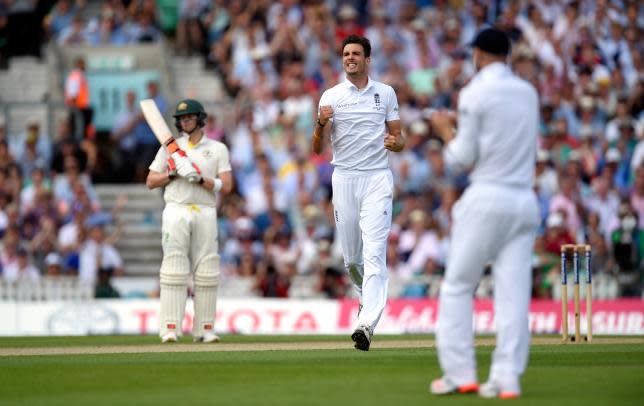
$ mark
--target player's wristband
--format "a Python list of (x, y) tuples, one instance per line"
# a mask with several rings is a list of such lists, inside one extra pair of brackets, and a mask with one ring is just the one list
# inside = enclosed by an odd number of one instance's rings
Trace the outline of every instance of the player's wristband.
[(199, 178), (199, 185), (203, 185), (204, 183), (204, 178), (203, 176)]
[(216, 192), (219, 192), (222, 188), (223, 187), (223, 183), (221, 179), (217, 178), (216, 178), (213, 180), (214, 186), (213, 190)]

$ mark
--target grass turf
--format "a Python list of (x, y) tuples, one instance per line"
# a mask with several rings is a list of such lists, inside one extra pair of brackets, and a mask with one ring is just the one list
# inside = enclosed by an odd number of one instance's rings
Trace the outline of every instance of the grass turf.
[[(143, 405), (180, 404), (252, 405), (393, 405), (494, 404), (501, 401), (483, 400), (471, 395), (440, 398), (429, 395), (427, 389), (429, 381), (440, 374), (434, 348), (375, 349), (367, 353), (352, 350), (250, 351), (244, 352), (169, 353), (0, 357), (0, 404), (16, 405), (131, 404)], [(644, 346), (635, 344), (594, 344), (590, 345), (532, 345), (530, 363), (523, 380), (524, 397), (513, 403), (548, 405), (638, 405), (644, 397)], [(37, 338), (0, 338), (0, 347), (82, 345), (130, 345), (158, 343), (157, 337), (65, 337)], [(347, 341), (347, 337), (297, 336), (260, 337), (226, 336), (226, 342), (268, 342), (338, 340)], [(492, 346), (477, 347), (477, 355), (481, 377), (486, 378)], [(410, 339), (418, 336), (382, 336), (378, 339)]]

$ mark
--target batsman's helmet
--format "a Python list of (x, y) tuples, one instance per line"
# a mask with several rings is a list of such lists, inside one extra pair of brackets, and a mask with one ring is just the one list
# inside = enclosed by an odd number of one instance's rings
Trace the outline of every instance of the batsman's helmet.
[(201, 103), (193, 99), (184, 99), (179, 102), (176, 107), (174, 116), (175, 120), (175, 125), (177, 129), (181, 130), (180, 117), (186, 115), (194, 114), (197, 115), (197, 127), (204, 127), (207, 115)]

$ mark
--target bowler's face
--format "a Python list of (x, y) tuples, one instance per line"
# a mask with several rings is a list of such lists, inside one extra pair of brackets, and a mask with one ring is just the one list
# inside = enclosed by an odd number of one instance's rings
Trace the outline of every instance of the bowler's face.
[(359, 44), (347, 44), (343, 50), (343, 64), (346, 75), (354, 75), (358, 76), (365, 73), (370, 59), (365, 57), (363, 47)]

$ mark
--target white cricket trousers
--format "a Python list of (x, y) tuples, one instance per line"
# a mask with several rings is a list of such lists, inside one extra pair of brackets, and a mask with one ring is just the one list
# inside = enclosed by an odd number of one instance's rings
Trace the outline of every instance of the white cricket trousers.
[(437, 333), (438, 358), (445, 376), (458, 385), (468, 384), (477, 381), (473, 331), (473, 295), (486, 264), (492, 264), (494, 287), (494, 305), (496, 328), (496, 348), (493, 354), (489, 378), (499, 382), (504, 390), (520, 392), (519, 379), (527, 365), (530, 338), (528, 316), (531, 293), (532, 251), (539, 219), (536, 197), (531, 189), (472, 184), (454, 207), (452, 212), (453, 226), (446, 273), (440, 292)]
[(391, 226), (393, 191), (393, 176), (389, 169), (369, 171), (346, 171), (335, 168), (332, 178), (334, 217), (343, 253), (345, 267), (359, 295), (362, 306), (359, 316), (358, 324), (367, 325), (373, 331), (378, 323), (387, 301), (388, 283), (388, 274), (386, 266), (386, 245)]

